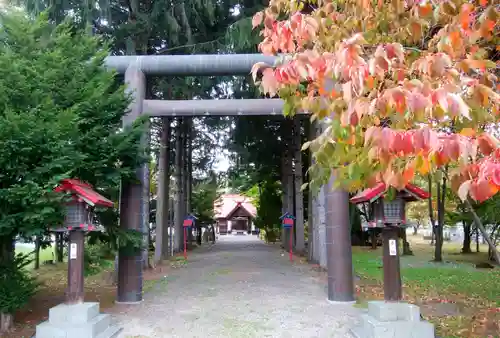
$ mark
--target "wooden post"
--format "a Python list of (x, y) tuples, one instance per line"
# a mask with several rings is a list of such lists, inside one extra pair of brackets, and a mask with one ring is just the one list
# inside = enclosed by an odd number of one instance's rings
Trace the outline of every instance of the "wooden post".
[(184, 247), (183, 251), (184, 255), (184, 259), (188, 260), (187, 259), (187, 239), (188, 241), (187, 234), (187, 228), (185, 227), (183, 228), (184, 236)]
[(398, 227), (392, 226), (387, 226), (382, 230), (383, 238), (383, 265), (384, 287), (384, 299), (387, 301), (400, 301), (402, 298), (402, 285), (400, 271), (398, 236)]
[(68, 287), (66, 295), (66, 304), (72, 304), (83, 303), (84, 299), (84, 232), (81, 230), (73, 230), (69, 232), (69, 246), (68, 269)]

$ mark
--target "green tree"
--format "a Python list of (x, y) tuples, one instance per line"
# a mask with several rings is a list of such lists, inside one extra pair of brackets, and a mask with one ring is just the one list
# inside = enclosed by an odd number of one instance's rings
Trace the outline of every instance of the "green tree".
[(279, 235), (280, 231), (280, 222), (279, 218), (281, 215), (281, 197), (280, 182), (268, 179), (259, 184), (260, 191), (257, 206), (257, 216), (254, 222), (256, 227), (265, 231), (265, 240), (269, 242), (275, 242)]
[(204, 226), (208, 232), (208, 226), (212, 225), (209, 230), (213, 231), (214, 215), (214, 203), (220, 196), (218, 187), (217, 176), (213, 171), (209, 173), (207, 178), (198, 180), (194, 185), (191, 198), (191, 202), (192, 212), (196, 218), (197, 235), (196, 242), (200, 245), (202, 241), (201, 230)]
[[(140, 137), (144, 130), (141, 121), (126, 129), (122, 129), (122, 118), (127, 110), (128, 101), (121, 86), (116, 85), (115, 75), (103, 69), (103, 61), (109, 52), (108, 46), (99, 38), (92, 37), (67, 22), (57, 26), (49, 24), (46, 14), (32, 20), (20, 13), (10, 13), (0, 16), (0, 104), (3, 108), (0, 113), (0, 263), (2, 267), (0, 277), (0, 314), (9, 320), (2, 321), (2, 330), (8, 329), (12, 322), (11, 314), (27, 302), (34, 288), (20, 268), (24, 263), (22, 259), (14, 256), (14, 240), (18, 237), (30, 238), (44, 234), (47, 226), (60, 224), (62, 220), (61, 196), (52, 192), (62, 178), (78, 178), (95, 186), (113, 200), (117, 200), (120, 180), (134, 179), (135, 168), (145, 160), (140, 144)], [(116, 209), (101, 216), (101, 223), (111, 228), (116, 227)]]
[(219, 196), (217, 179), (215, 173), (211, 172), (208, 178), (202, 179), (195, 183), (193, 188), (192, 199), (192, 213), (198, 218), (197, 222), (201, 224), (208, 224), (214, 222), (214, 201), (216, 201)]
[(413, 230), (413, 234), (416, 235), (420, 226), (425, 225), (425, 223), (429, 218), (428, 201), (418, 201), (410, 203), (407, 209), (408, 218), (412, 221)]

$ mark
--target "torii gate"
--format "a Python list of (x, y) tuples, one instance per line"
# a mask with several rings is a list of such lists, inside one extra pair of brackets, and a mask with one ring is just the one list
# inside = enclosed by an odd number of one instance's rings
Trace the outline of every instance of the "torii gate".
[[(283, 101), (280, 99), (210, 100), (145, 100), (146, 84), (145, 76), (150, 75), (195, 76), (245, 75), (250, 73), (252, 66), (260, 61), (273, 65), (278, 57), (254, 54), (206, 55), (171, 55), (155, 56), (151, 55), (133, 56), (109, 56), (105, 62), (105, 66), (125, 75), (126, 91), (131, 95), (132, 101), (129, 107), (129, 112), (123, 119), (124, 126), (129, 125), (143, 113), (156, 117), (196, 116), (263, 115), (282, 115)], [(328, 282), (328, 301), (350, 302), (354, 300), (354, 293), (348, 205), (349, 201), (347, 192), (333, 189), (333, 177), (326, 188), (326, 235)], [(144, 193), (147, 180), (142, 179), (142, 170), (138, 168), (138, 178), (137, 183), (122, 184), (120, 199), (120, 227), (144, 232), (146, 214), (140, 211), (146, 197)], [(137, 303), (142, 301), (142, 254), (139, 252), (134, 255), (125, 255), (119, 254), (117, 303)]]

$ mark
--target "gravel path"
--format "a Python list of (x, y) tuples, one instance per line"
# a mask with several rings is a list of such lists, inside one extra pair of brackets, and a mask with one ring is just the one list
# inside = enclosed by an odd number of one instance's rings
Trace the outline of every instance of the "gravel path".
[(143, 303), (132, 307), (125, 313), (116, 316), (124, 329), (119, 337), (229, 337), (233, 338), (254, 337), (271, 337), (296, 338), (317, 337), (351, 337), (347, 330), (356, 323), (360, 311), (350, 305), (329, 304), (326, 299), (325, 283), (321, 281), (307, 264), (290, 264), (287, 255), (282, 255), (277, 247), (265, 244), (254, 236), (221, 236), (216, 244), (199, 249), (188, 257), (189, 262), (186, 266), (174, 270), (165, 278), (161, 280), (145, 295)]

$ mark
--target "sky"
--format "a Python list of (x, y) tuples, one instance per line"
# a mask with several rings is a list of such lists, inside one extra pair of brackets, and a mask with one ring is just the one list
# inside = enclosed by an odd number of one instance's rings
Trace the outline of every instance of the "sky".
[(216, 155), (216, 157), (214, 165), (214, 170), (217, 172), (224, 172), (228, 170), (230, 166), (230, 164), (229, 159), (228, 161), (229, 155), (228, 153), (225, 149), (225, 151)]

